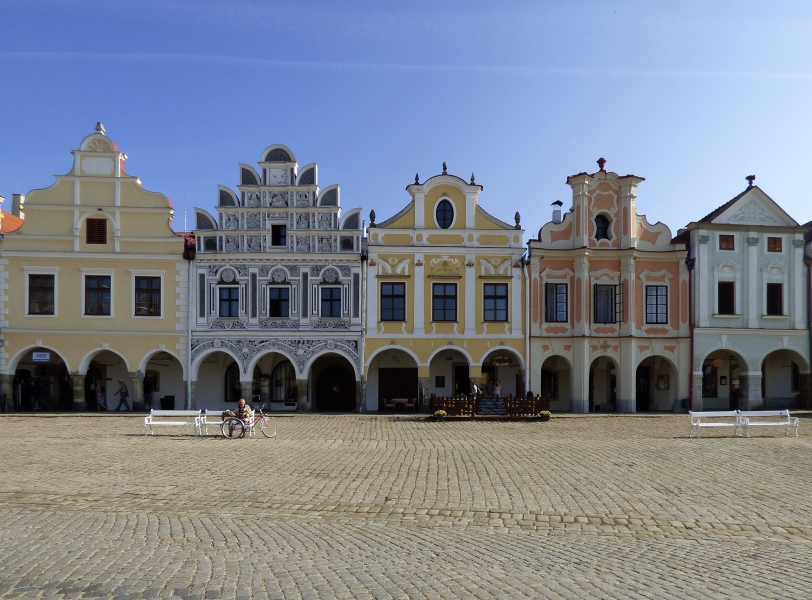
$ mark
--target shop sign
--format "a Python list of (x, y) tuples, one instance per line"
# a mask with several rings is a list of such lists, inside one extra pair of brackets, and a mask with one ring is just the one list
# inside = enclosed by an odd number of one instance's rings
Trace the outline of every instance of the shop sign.
[(50, 362), (50, 352), (32, 352), (32, 358), (33, 362)]

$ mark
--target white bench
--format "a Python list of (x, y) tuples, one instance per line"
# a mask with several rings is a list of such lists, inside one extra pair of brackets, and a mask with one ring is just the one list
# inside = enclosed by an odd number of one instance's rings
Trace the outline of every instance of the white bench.
[[(791, 427), (795, 429), (795, 437), (798, 437), (799, 417), (791, 417), (788, 410), (764, 410), (760, 411), (740, 411), (739, 414), (744, 430), (744, 436), (749, 437), (748, 427), (765, 426), (786, 427), (786, 435), (789, 436)], [(766, 418), (770, 420), (758, 420), (758, 419)]]
[[(153, 427), (160, 426), (193, 426), (195, 435), (199, 434), (201, 430), (201, 422), (202, 418), (201, 411), (181, 410), (159, 410), (151, 409), (150, 414), (145, 417), (144, 422), (145, 431), (144, 435), (147, 436), (147, 430), (154, 436)], [(164, 418), (185, 418), (185, 420), (158, 420)], [(188, 419), (193, 417), (193, 421)]]
[[(200, 429), (201, 435), (208, 435), (208, 426), (216, 426), (219, 430), (223, 421), (222, 414), (224, 410), (208, 410), (201, 411), (200, 422)], [(254, 412), (253, 410), (249, 412), (249, 419), (254, 418)], [(253, 431), (249, 429), (249, 435), (253, 435)]]
[(694, 430), (696, 431), (696, 437), (700, 438), (700, 427), (734, 427), (734, 437), (743, 426), (739, 416), (739, 411), (690, 411), (690, 430), (689, 437), (692, 437)]

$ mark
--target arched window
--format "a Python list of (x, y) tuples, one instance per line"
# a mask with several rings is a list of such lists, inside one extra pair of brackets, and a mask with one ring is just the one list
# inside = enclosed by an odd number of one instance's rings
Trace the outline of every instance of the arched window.
[(295, 402), (297, 398), (297, 391), (295, 383), (295, 373), (292, 364), (286, 360), (277, 365), (273, 371), (271, 379), (271, 402)]
[(596, 240), (606, 239), (610, 239), (609, 234), (610, 220), (606, 216), (602, 215), (595, 216), (595, 224), (596, 228), (595, 235)]
[(440, 228), (446, 229), (450, 227), (454, 218), (454, 213), (452, 204), (447, 200), (442, 200), (437, 207), (436, 212), (436, 219)]

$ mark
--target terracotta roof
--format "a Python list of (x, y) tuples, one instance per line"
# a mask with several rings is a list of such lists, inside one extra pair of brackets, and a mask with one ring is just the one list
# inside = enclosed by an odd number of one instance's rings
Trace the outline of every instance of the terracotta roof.
[(0, 234), (3, 234), (13, 232), (19, 229), (25, 221), (5, 211), (2, 211), (2, 220), (0, 220)]

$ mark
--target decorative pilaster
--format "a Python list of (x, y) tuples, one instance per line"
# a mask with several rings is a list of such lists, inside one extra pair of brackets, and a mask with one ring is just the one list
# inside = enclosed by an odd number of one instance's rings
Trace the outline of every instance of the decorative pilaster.
[(84, 390), (86, 374), (71, 373), (71, 375), (73, 386), (73, 410), (81, 412), (87, 411), (87, 407), (85, 397), (85, 388)]
[(240, 381), (241, 397), (246, 400), (246, 403), (250, 405), (252, 401), (253, 381)]
[(189, 410), (197, 410), (196, 399), (196, 381), (190, 381), (190, 387)]
[(757, 410), (763, 408), (764, 402), (761, 392), (762, 373), (759, 371), (754, 372), (741, 373), (739, 378), (740, 382), (739, 410)]
[(695, 371), (692, 376), (693, 396), (693, 402), (689, 410), (696, 411), (704, 411), (704, 405), (702, 393), (703, 389), (703, 373), (700, 371)]
[(132, 405), (131, 407), (134, 412), (135, 410), (144, 411), (144, 389), (143, 385), (144, 381), (144, 374), (139, 371), (129, 373), (132, 386)]

